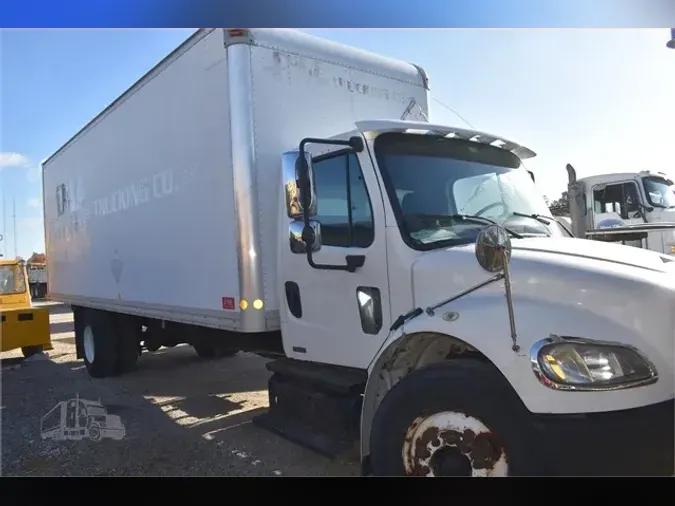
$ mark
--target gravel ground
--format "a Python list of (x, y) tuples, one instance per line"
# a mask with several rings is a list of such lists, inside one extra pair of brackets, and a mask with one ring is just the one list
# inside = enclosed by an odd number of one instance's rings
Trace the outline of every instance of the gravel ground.
[[(251, 418), (265, 410), (268, 405), (266, 386), (268, 374), (264, 367), (266, 360), (248, 353), (208, 363), (198, 358), (191, 347), (185, 346), (143, 354), (135, 372), (119, 377), (96, 380), (87, 375), (83, 362), (76, 360), (71, 312), (62, 306), (50, 305), (50, 320), (54, 350), (22, 362), (20, 350), (0, 354), (2, 364), (1, 391), (2, 476), (296, 476), (358, 476), (359, 468), (356, 454), (342, 460), (331, 461), (251, 424)], [(87, 438), (77, 441), (58, 441), (41, 438), (41, 419), (58, 403), (75, 397), (100, 402), (110, 414), (118, 415), (124, 425), (124, 437), (120, 440), (105, 438), (98, 443)]]

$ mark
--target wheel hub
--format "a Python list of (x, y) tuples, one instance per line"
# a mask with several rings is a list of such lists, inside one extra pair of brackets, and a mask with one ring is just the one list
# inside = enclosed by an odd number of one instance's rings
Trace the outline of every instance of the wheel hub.
[(407, 475), (428, 476), (508, 476), (508, 460), (505, 450), (495, 435), (478, 419), (459, 412), (441, 412), (417, 418), (411, 425), (406, 434), (403, 447), (403, 461)]
[(464, 476), (468, 477), (472, 476), (472, 464), (470, 459), (455, 447), (444, 446), (433, 453), (429, 459), (429, 467), (434, 476)]
[(83, 345), (85, 357), (90, 364), (94, 362), (95, 356), (95, 351), (93, 331), (91, 327), (87, 325), (83, 332)]

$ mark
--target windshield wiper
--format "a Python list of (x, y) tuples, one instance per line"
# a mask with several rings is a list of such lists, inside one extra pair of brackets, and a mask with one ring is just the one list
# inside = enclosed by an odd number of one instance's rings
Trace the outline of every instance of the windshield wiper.
[(524, 217), (534, 219), (539, 222), (546, 225), (550, 225), (552, 221), (555, 221), (555, 218), (539, 214), (529, 214), (517, 212), (513, 212), (512, 215), (515, 216)]
[(413, 217), (425, 219), (424, 218), (435, 220), (447, 220), (460, 219), (465, 221), (481, 223), (485, 225), (491, 224), (493, 225), (497, 225), (503, 228), (514, 238), (523, 238), (525, 237), (491, 219), (480, 216), (463, 214), (443, 215), (439, 215), (423, 213), (415, 213), (406, 215), (406, 218)]
[[(547, 226), (551, 225), (552, 220), (558, 223), (556, 219), (552, 217), (534, 213), (530, 214), (517, 212), (514, 212), (510, 215), (515, 216), (529, 218), (537, 221), (538, 222)], [(550, 238), (551, 234), (550, 231), (544, 235)], [(562, 227), (566, 230), (568, 228)]]
[(460, 219), (467, 221), (481, 222), (485, 224), (490, 224), (497, 225), (505, 229), (512, 237), (517, 238), (522, 238), (525, 237), (508, 228), (490, 219), (481, 216), (473, 215), (459, 214), (449, 215), (449, 218)]

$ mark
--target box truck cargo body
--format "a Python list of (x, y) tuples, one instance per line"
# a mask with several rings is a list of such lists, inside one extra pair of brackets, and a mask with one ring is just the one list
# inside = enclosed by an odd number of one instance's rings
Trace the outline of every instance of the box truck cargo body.
[[(98, 308), (247, 332), (279, 329), (279, 300), (277, 287), (276, 252), (280, 155), (306, 136), (329, 136), (353, 129), (355, 120), (367, 118), (400, 118), (413, 99), (427, 113), (425, 77), (416, 66), (356, 51), (286, 30), (256, 32), (255, 44), (245, 44), (221, 30), (198, 32), (103, 112), (44, 164), (45, 210), (51, 296), (75, 305), (85, 302)], [(263, 310), (241, 311), (240, 301), (262, 301)], [(235, 45), (228, 55), (226, 44)]]
[(230, 356), (242, 350), (268, 355), (270, 411), (254, 419), (257, 424), (331, 457), (360, 444), (364, 474), (401, 475), (673, 474), (675, 265), (671, 257), (644, 250), (565, 237), (520, 160), (536, 156), (532, 150), (500, 136), (429, 122), (426, 77), (421, 68), (286, 30), (200, 30), (131, 88), (45, 162), (42, 171), (50, 296), (73, 305), (77, 354), (94, 378), (131, 371), (142, 351), (189, 342), (204, 359)]

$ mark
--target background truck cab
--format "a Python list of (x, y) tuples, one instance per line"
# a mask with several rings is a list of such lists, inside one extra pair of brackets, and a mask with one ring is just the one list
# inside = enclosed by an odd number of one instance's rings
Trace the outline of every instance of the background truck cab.
[(620, 173), (604, 174), (577, 179), (575, 169), (568, 164), (569, 185), (568, 190), (572, 226), (576, 236), (605, 240), (615, 240), (628, 245), (644, 248), (671, 255), (675, 254), (675, 186), (672, 180), (664, 173), (644, 171), (633, 173)]

